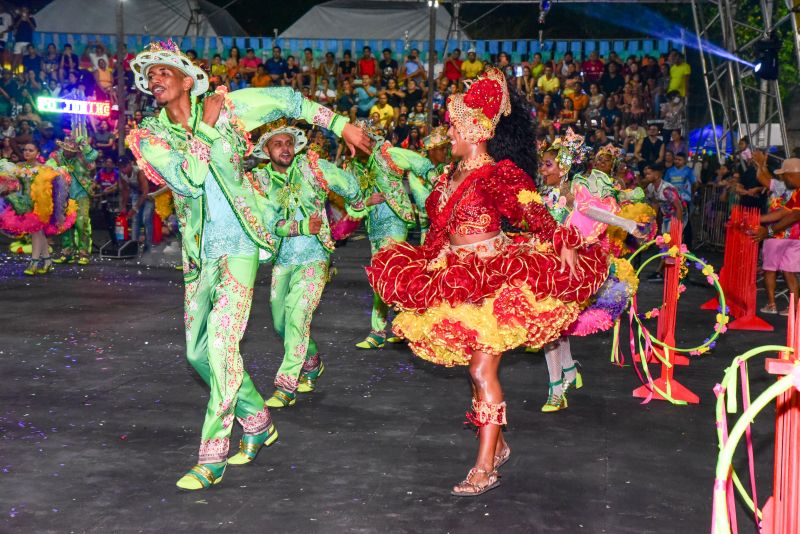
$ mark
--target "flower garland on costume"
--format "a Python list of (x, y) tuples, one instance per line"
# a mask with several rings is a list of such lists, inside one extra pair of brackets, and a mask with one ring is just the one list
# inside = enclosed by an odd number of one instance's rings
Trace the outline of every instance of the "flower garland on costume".
[(327, 181), (325, 180), (323, 171), (320, 167), (319, 162), (320, 155), (313, 151), (307, 151), (306, 155), (310, 170), (317, 183), (326, 193), (330, 193), (330, 189)]
[(216, 88), (215, 93), (223, 96), (229, 123), (233, 131), (244, 140), (243, 152), (246, 158), (252, 153), (254, 148), (249, 131), (247, 130), (243, 121), (235, 113), (235, 105), (228, 95), (228, 87), (221, 85)]
[[(703, 340), (702, 344), (692, 347), (682, 347), (672, 346), (660, 340), (643, 324), (643, 320), (659, 317), (663, 306), (654, 308), (644, 313), (639, 313), (636, 296), (631, 297), (629, 314), (630, 340), (631, 352), (640, 355), (638, 359), (641, 364), (645, 379), (639, 372), (634, 358), (634, 367), (643, 383), (648, 384), (649, 388), (673, 404), (687, 404), (684, 402), (673, 398), (669, 391), (664, 391), (656, 386), (649, 370), (647, 359), (652, 355), (668, 366), (673, 365), (662, 357), (654, 347), (655, 345), (668, 352), (688, 354), (694, 356), (699, 356), (713, 349), (720, 335), (727, 331), (727, 325), (730, 320), (729, 309), (725, 303), (725, 296), (713, 266), (688, 251), (685, 245), (677, 246), (669, 246), (672, 241), (670, 234), (663, 234), (644, 244), (630, 257), (631, 261), (642, 252), (655, 244), (662, 248), (660, 252), (645, 260), (636, 271), (637, 278), (650, 263), (663, 258), (672, 258), (679, 262), (680, 277), (684, 278), (688, 273), (687, 260), (706, 277), (707, 282), (716, 290), (719, 303), (712, 334)], [(625, 364), (621, 353), (619, 337), (620, 321), (615, 324), (611, 361), (620, 367)], [(685, 285), (679, 283), (677, 300), (686, 289)], [(643, 403), (649, 402), (649, 397)], [(636, 326), (634, 336), (634, 322)]]

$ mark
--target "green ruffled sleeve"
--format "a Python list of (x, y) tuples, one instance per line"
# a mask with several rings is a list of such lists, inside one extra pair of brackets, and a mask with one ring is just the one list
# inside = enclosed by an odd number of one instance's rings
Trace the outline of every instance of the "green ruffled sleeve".
[(198, 197), (202, 195), (204, 182), (209, 171), (210, 151), (210, 145), (198, 135), (193, 138), (192, 147), (189, 151), (180, 152), (171, 148), (164, 140), (152, 135), (148, 135), (147, 130), (134, 130), (129, 134), (128, 143), (136, 157), (140, 169), (144, 171), (149, 180), (159, 185), (165, 183), (177, 194), (189, 197)]
[(358, 180), (353, 174), (338, 167), (326, 160), (319, 159), (318, 164), (330, 189), (345, 200), (345, 208), (348, 214), (354, 218), (362, 218), (366, 216), (368, 211), (366, 207)]
[(415, 152), (405, 149), (397, 147), (393, 147), (388, 151), (394, 163), (400, 168), (409, 172), (408, 180), (411, 192), (415, 203), (419, 208), (424, 210), (425, 204), (431, 190), (427, 185), (432, 177), (430, 175), (435, 172), (435, 166), (425, 157)]
[(269, 87), (267, 88), (248, 88), (232, 92), (228, 94), (234, 113), (243, 123), (245, 130), (250, 131), (268, 123), (284, 117), (298, 119), (330, 130), (340, 137), (343, 129), (348, 120), (344, 117), (338, 115), (330, 109), (304, 98), (302, 94), (288, 87)]

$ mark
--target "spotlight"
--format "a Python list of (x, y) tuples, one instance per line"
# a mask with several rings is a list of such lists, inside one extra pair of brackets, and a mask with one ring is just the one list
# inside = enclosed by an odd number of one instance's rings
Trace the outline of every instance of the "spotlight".
[(777, 80), (779, 73), (779, 66), (778, 55), (781, 44), (779, 40), (772, 34), (770, 37), (757, 42), (755, 45), (756, 56), (755, 61), (754, 72), (759, 79), (764, 80)]
[(550, 9), (552, 4), (551, 0), (542, 0), (539, 7), (540, 11), (538, 21), (540, 25), (545, 23), (546, 16)]

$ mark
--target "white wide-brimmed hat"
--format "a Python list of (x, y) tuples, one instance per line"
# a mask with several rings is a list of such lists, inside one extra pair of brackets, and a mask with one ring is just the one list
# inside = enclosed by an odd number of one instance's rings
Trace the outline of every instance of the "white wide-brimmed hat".
[(148, 69), (155, 65), (167, 65), (175, 68), (192, 78), (194, 82), (191, 91), (192, 96), (199, 96), (208, 91), (209, 83), (207, 74), (199, 67), (194, 64), (179, 48), (171, 39), (166, 41), (157, 41), (151, 43), (130, 62), (131, 68), (134, 74), (135, 84), (139, 90), (147, 94), (152, 94), (148, 87), (147, 76)]
[(265, 148), (267, 142), (276, 135), (285, 134), (292, 136), (295, 142), (294, 148), (297, 155), (306, 147), (308, 140), (304, 132), (299, 128), (288, 125), (284, 118), (273, 123), (269, 126), (269, 130), (260, 137), (255, 146), (252, 155), (258, 158), (269, 160), (270, 158), (268, 151)]
[(776, 175), (781, 175), (787, 173), (800, 173), (800, 158), (790, 158), (783, 161), (781, 169), (774, 170)]

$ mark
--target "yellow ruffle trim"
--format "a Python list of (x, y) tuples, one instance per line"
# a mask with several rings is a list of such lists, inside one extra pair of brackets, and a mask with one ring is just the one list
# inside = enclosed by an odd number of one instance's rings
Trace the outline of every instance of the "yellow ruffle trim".
[(41, 166), (32, 180), (30, 193), (33, 204), (33, 211), (42, 223), (48, 223), (52, 215), (54, 208), (52, 194), (52, 184), (53, 180), (59, 177), (58, 172), (51, 168), (46, 166)]
[[(493, 354), (499, 354), (523, 345), (538, 348), (557, 339), (566, 328), (575, 321), (580, 311), (580, 304), (572, 302), (565, 303), (552, 297), (538, 300), (526, 286), (514, 289), (504, 285), (494, 297), (485, 299), (481, 304), (462, 304), (454, 307), (447, 303), (443, 303), (420, 314), (408, 311), (402, 312), (392, 321), (394, 331), (408, 340), (410, 346), (417, 356), (437, 364), (447, 366), (468, 365), (473, 349)], [(510, 319), (502, 313), (495, 314), (494, 308), (498, 295), (509, 289), (518, 292), (527, 302), (522, 320)]]
[(172, 195), (170, 191), (164, 191), (164, 192), (154, 197), (154, 208), (162, 222), (165, 222), (174, 211), (172, 199)]
[[(632, 220), (638, 224), (647, 222), (656, 218), (656, 211), (649, 205), (645, 203), (633, 203), (622, 206), (620, 211), (617, 215), (626, 219)], [(626, 231), (620, 227), (609, 225), (606, 231), (607, 236), (612, 245), (617, 245), (617, 250), (625, 250), (624, 242), (628, 235)]]
[(614, 267), (614, 271), (616, 276), (620, 281), (625, 283), (629, 286), (631, 295), (635, 294), (638, 290), (639, 283), (639, 279), (632, 265), (628, 259), (624, 258), (612, 258), (611, 262)]

